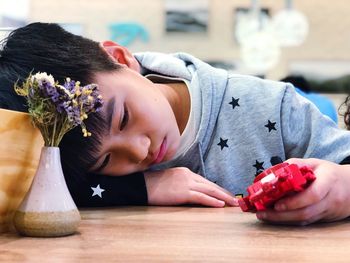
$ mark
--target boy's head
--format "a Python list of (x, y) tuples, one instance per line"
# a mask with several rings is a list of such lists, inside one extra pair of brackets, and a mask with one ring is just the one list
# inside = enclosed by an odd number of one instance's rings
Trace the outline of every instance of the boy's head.
[(109, 175), (125, 175), (133, 172), (146, 170), (151, 166), (158, 163), (170, 160), (174, 155), (179, 144), (180, 138), (180, 132), (177, 115), (173, 109), (183, 108), (181, 112), (185, 112), (180, 101), (172, 98), (178, 98), (175, 93), (169, 85), (182, 85), (177, 83), (166, 85), (167, 84), (154, 83), (128, 67), (125, 67), (116, 73), (104, 72), (97, 73), (95, 79), (98, 84), (105, 103), (102, 111), (108, 123), (107, 132), (102, 137), (101, 146), (98, 152), (98, 159), (92, 167), (90, 171), (97, 173)]
[[(27, 111), (23, 98), (16, 95), (13, 88), (14, 83), (17, 81), (21, 82), (32, 72), (42, 71), (53, 75), (55, 79), (62, 83), (65, 78), (69, 77), (74, 80), (78, 80), (84, 85), (94, 82), (94, 72), (106, 72), (119, 70), (120, 65), (111, 60), (106, 53), (102, 50), (97, 42), (69, 33), (56, 24), (46, 23), (33, 23), (12, 32), (7, 39), (2, 41), (0, 49), (0, 107), (14, 110)], [(105, 120), (101, 114), (91, 114), (86, 123), (88, 129), (94, 132), (94, 136), (87, 138), (81, 137), (81, 131), (78, 127), (67, 134), (60, 145), (62, 155), (62, 162), (65, 173), (74, 174), (81, 174), (81, 171), (85, 171), (94, 160), (96, 145), (100, 145), (101, 135), (106, 126)]]
[[(9, 109), (18, 110), (25, 110), (24, 103), (13, 91), (13, 84), (17, 81), (22, 81), (32, 72), (46, 72), (53, 75), (55, 79), (61, 82), (67, 77), (80, 81), (82, 85), (93, 83), (98, 84), (106, 106), (98, 113), (91, 114), (86, 121), (87, 129), (92, 132), (92, 136), (87, 138), (82, 136), (80, 128), (74, 129), (65, 135), (60, 145), (62, 163), (65, 175), (78, 179), (85, 176), (86, 171), (94, 171), (103, 173), (120, 175), (148, 168), (151, 164), (170, 159), (174, 154), (179, 142), (179, 130), (173, 109), (178, 103), (174, 101), (170, 102), (174, 96), (168, 85), (155, 84), (139, 74), (139, 65), (135, 58), (124, 48), (112, 42), (108, 41), (101, 44), (85, 38), (71, 34), (55, 24), (34, 23), (12, 32), (3, 44), (3, 48), (0, 52), (0, 101), (6, 102)], [(22, 106), (16, 108), (14, 103)]]

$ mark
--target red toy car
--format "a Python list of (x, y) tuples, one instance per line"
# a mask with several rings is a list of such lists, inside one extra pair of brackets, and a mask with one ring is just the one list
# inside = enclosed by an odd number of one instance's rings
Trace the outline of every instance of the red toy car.
[(302, 191), (308, 187), (316, 178), (312, 170), (306, 166), (299, 167), (297, 164), (280, 163), (262, 172), (255, 178), (254, 183), (247, 188), (248, 196), (238, 199), (239, 205), (244, 212), (255, 212), (267, 209), (268, 207), (272, 207), (275, 202), (285, 196), (290, 194)]

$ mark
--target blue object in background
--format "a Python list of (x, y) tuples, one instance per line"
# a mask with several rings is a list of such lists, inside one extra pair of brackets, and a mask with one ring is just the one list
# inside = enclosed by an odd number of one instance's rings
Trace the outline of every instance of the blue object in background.
[(337, 112), (335, 107), (332, 101), (326, 97), (322, 95), (315, 93), (310, 92), (308, 93), (305, 92), (296, 87), (296, 91), (301, 95), (309, 100), (314, 103), (321, 112), (325, 115), (329, 117), (336, 123), (338, 123)]
[(311, 91), (311, 87), (309, 82), (306, 78), (301, 75), (290, 75), (280, 80), (280, 81), (291, 83), (295, 87), (297, 92), (304, 97), (315, 104), (320, 111), (322, 113), (330, 118), (336, 123), (338, 123), (337, 112), (337, 111), (332, 101), (328, 98), (324, 96), (317, 93)]
[(119, 44), (126, 47), (130, 45), (130, 44), (138, 39), (139, 39), (143, 42), (148, 42), (149, 40), (149, 35), (146, 29), (141, 24), (135, 23), (114, 23), (109, 26), (109, 29), (111, 33), (111, 40), (115, 41)]

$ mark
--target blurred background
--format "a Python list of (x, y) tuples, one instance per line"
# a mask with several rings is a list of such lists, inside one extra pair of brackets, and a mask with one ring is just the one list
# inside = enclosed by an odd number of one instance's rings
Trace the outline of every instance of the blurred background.
[(292, 77), (291, 82), (298, 78), (302, 78), (304, 87), (299, 87), (304, 91), (321, 93), (332, 100), (337, 108), (350, 90), (350, 5), (348, 0), (260, 0), (149, 0), (145, 1), (135, 0), (45, 0), (0, 0), (0, 26), (2, 30), (0, 38), (4, 37), (9, 30), (36, 21), (59, 23), (70, 32), (100, 41), (110, 39), (128, 47), (133, 52), (145, 51), (176, 52), (181, 51), (190, 53), (211, 64), (238, 73), (250, 74), (276, 80)]

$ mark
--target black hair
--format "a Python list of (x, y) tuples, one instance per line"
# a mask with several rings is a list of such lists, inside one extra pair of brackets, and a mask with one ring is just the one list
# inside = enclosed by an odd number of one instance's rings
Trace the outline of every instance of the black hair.
[(280, 80), (280, 81), (284, 82), (288, 82), (294, 85), (294, 86), (307, 93), (310, 92), (311, 88), (309, 83), (306, 79), (306, 78), (301, 75), (290, 75), (286, 77)]
[[(120, 69), (120, 65), (111, 60), (105, 52), (100, 48), (98, 43), (92, 40), (72, 34), (66, 31), (58, 25), (53, 23), (33, 23), (15, 30), (5, 39), (1, 42), (0, 51), (0, 107), (20, 111), (28, 111), (23, 98), (15, 94), (13, 86), (16, 81), (20, 83), (27, 78), (30, 73), (45, 72), (52, 74), (55, 79), (62, 83), (67, 76), (74, 80), (80, 81), (82, 85), (93, 83), (96, 72), (108, 72)], [(107, 124), (103, 115), (99, 112), (90, 114), (88, 119), (85, 121), (88, 131), (92, 132), (92, 137), (82, 137), (81, 127), (76, 127), (65, 135), (59, 146), (60, 148), (62, 165), (65, 176), (75, 181), (85, 178), (87, 172), (96, 160), (96, 154), (101, 144), (101, 137), (106, 130)]]
[(343, 115), (344, 119), (344, 122), (346, 126), (347, 130), (350, 130), (350, 96), (349, 94), (341, 106), (345, 108), (345, 111)]

